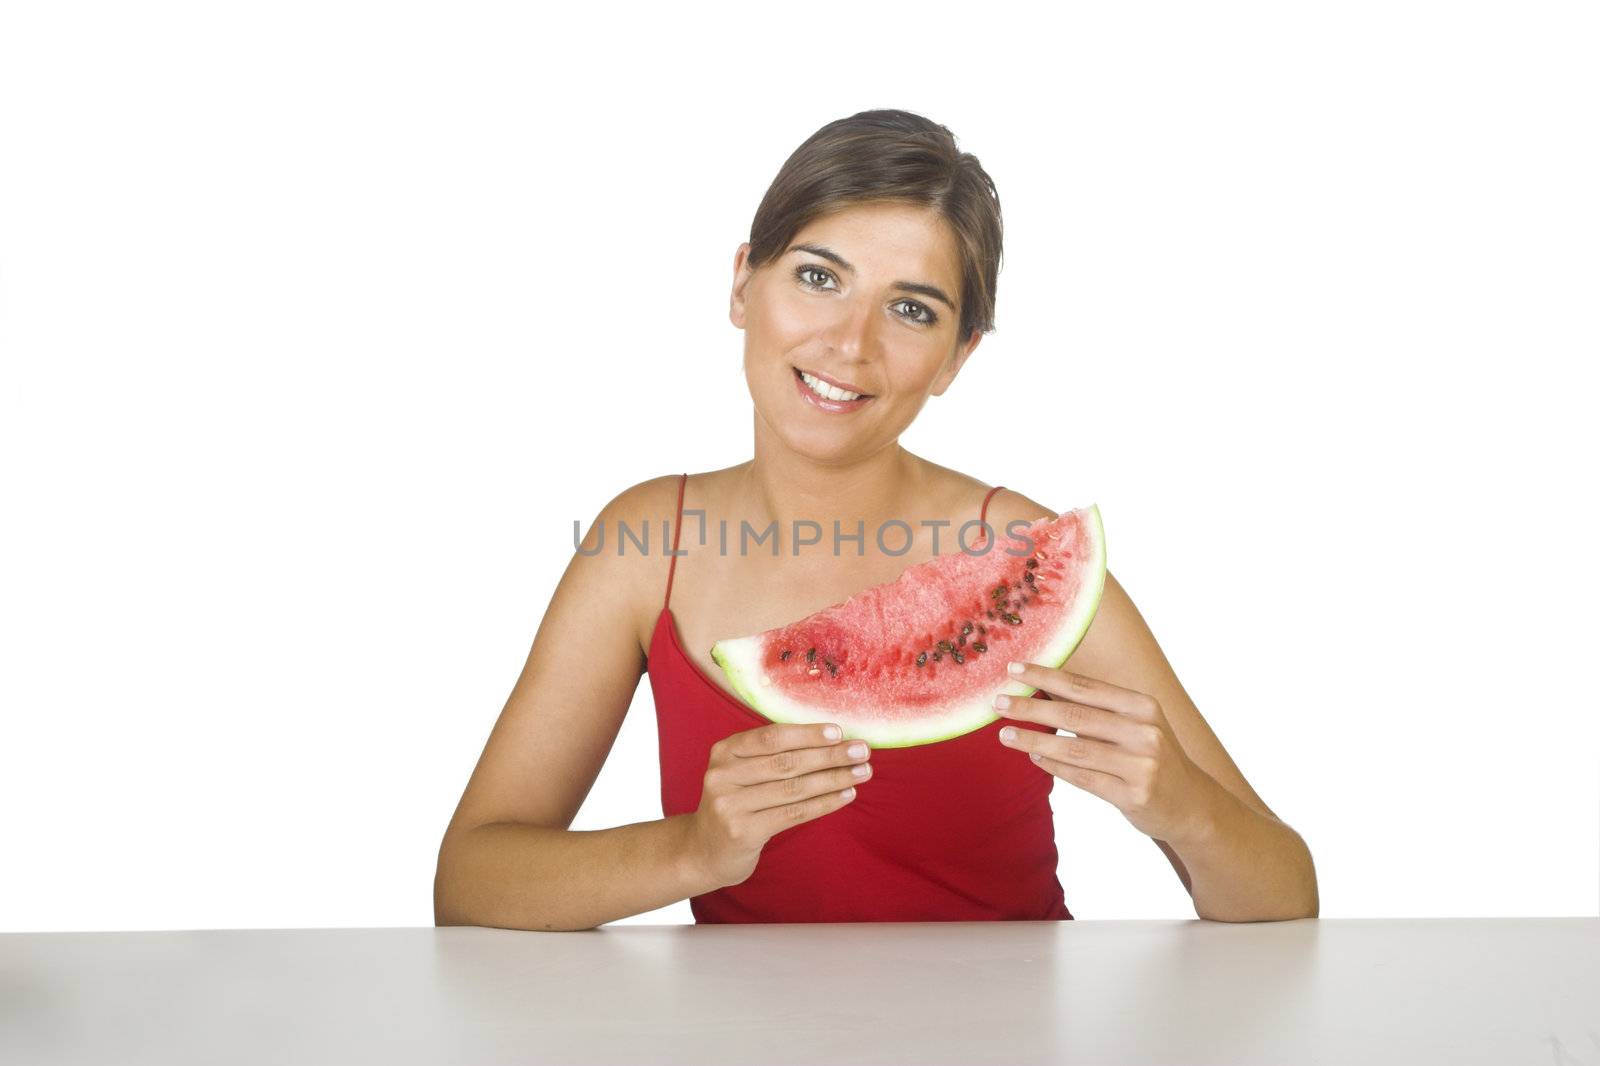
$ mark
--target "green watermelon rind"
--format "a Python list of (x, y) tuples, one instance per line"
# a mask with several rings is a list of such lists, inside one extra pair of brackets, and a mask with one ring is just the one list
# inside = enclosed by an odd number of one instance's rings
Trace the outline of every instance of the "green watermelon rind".
[[(953, 739), (984, 727), (1001, 717), (990, 703), (971, 703), (955, 708), (935, 718), (923, 717), (901, 722), (842, 723), (845, 740), (860, 739), (875, 749), (918, 746)], [(1050, 668), (1060, 668), (1078, 647), (1094, 619), (1103, 593), (1106, 570), (1106, 558), (1104, 528), (1097, 503), (1083, 509), (1092, 520), (1092, 571), (1086, 574), (1086, 592), (1078, 598), (1076, 609), (1064, 618), (1056, 636), (1032, 661)], [(761, 637), (757, 635), (717, 642), (710, 652), (744, 702), (770, 721), (789, 724), (814, 724), (815, 718), (792, 716), (779, 707), (765, 706), (749, 679), (760, 674)], [(1013, 680), (999, 691), (1012, 696), (1027, 697), (1036, 693), (1038, 688)]]

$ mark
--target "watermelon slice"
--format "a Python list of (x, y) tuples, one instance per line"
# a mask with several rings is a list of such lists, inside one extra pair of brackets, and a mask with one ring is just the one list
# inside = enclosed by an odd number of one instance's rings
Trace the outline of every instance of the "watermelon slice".
[(798, 621), (757, 634), (716, 642), (711, 653), (743, 700), (767, 720), (789, 723), (838, 722), (846, 739), (861, 739), (876, 748), (917, 746), (958, 737), (997, 720), (992, 699), (1002, 693), (1027, 697), (1037, 691), (1007, 674), (1010, 660), (1060, 666), (1078, 646), (1098, 608), (1105, 577), (1104, 533), (1097, 505), (1032, 522), (1026, 529), (908, 567), (895, 581), (877, 586)]

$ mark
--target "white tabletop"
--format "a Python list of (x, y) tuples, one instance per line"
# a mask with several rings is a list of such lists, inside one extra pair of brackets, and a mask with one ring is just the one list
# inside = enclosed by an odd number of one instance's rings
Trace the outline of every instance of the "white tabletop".
[(570, 1063), (818, 1064), (861, 1063), (1362, 1063), (1600, 1064), (1600, 918), (1319, 920), (1238, 925), (1197, 920), (745, 925), (614, 925), (584, 932), (526, 932), (473, 927), (0, 934), (0, 1062), (9, 1063)]

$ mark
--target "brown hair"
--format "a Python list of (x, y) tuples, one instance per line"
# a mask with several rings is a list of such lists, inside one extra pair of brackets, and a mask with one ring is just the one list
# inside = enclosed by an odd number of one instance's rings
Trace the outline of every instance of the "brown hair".
[(960, 325), (958, 343), (964, 343), (973, 331), (992, 332), (997, 278), (1002, 250), (1002, 218), (995, 185), (974, 155), (960, 151), (949, 128), (903, 109), (866, 110), (822, 126), (789, 156), (766, 192), (752, 221), (748, 265), (754, 270), (785, 253), (794, 234), (819, 216), (859, 203), (894, 201), (931, 206), (953, 228), (961, 262)]

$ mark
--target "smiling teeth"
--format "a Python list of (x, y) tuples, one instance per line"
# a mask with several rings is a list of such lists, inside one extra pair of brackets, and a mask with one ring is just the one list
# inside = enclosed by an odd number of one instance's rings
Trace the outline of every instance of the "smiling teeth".
[(811, 375), (801, 370), (801, 376), (803, 380), (813, 392), (825, 398), (836, 401), (845, 401), (858, 399), (862, 394), (849, 392), (830, 385)]

